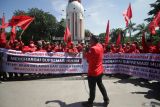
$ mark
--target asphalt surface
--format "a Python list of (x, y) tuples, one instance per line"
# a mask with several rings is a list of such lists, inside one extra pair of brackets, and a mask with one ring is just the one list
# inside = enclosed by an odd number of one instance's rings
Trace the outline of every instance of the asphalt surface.
[[(86, 101), (88, 98), (88, 87), (87, 78), (84, 74), (84, 76), (76, 75), (59, 75), (57, 76), (32, 76), (28, 77), (28, 76), (21, 78), (15, 78), (6, 80), (2, 82), (0, 82), (0, 107), (82, 107), (81, 102)], [(108, 75), (103, 77), (103, 82), (105, 86), (108, 93), (110, 99), (110, 103), (107, 107), (160, 107), (160, 83), (156, 81), (149, 81), (142, 79), (120, 75)], [(97, 86), (96, 93), (96, 98), (94, 103), (94, 107), (103, 107), (103, 98)]]

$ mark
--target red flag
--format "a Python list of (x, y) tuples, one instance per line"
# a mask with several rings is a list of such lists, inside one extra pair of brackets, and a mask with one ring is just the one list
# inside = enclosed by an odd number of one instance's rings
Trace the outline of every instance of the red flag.
[(6, 44), (6, 37), (5, 28), (8, 27), (8, 23), (5, 23), (5, 17), (3, 13), (3, 16), (1, 20), (2, 22), (1, 21), (2, 26), (1, 24), (0, 28), (2, 28), (2, 31), (0, 35), (0, 41), (2, 44)]
[(129, 20), (132, 18), (132, 11), (131, 4), (129, 4), (129, 6), (127, 10), (127, 16)]
[(159, 26), (160, 28), (160, 10), (155, 16), (153, 20), (150, 22), (149, 27), (148, 27), (150, 32), (152, 33), (150, 34), (154, 34), (152, 35), (156, 34), (156, 32), (155, 28)]
[(5, 45), (6, 41), (6, 35), (5, 31), (3, 31), (0, 36), (0, 43), (4, 43)]
[(121, 34), (120, 31), (117, 39), (116, 44), (117, 45), (121, 44)]
[(143, 32), (142, 35), (142, 45), (144, 52), (147, 52), (147, 48), (145, 40), (145, 32)]
[(11, 34), (10, 39), (11, 43), (13, 43), (15, 39), (16, 35), (16, 26), (22, 27), (20, 28), (23, 30), (25, 30), (33, 20), (35, 18), (33, 18), (29, 16), (24, 15), (21, 15), (17, 16), (13, 16), (10, 22), (9, 21), (9, 26), (12, 26)]
[(68, 38), (71, 38), (71, 34), (69, 29), (67, 25), (65, 31), (64, 36), (64, 40), (67, 44), (68, 41)]
[(126, 27), (128, 27), (129, 20), (132, 18), (132, 11), (131, 4), (129, 4), (128, 9), (123, 12), (123, 15), (126, 23)]
[(20, 15), (18, 16), (12, 16), (12, 18), (9, 23), (9, 26), (15, 26), (20, 22), (26, 19), (29, 19), (23, 16), (24, 15)]
[(129, 21), (129, 19), (127, 15), (127, 11), (126, 9), (123, 13), (124, 18), (126, 23), (126, 27), (128, 27)]
[(25, 30), (30, 24), (34, 19), (35, 18), (29, 18), (31, 19), (27, 19), (18, 23), (17, 26), (20, 26), (22, 30)]
[(109, 19), (108, 21), (106, 30), (105, 43), (108, 44), (109, 42), (109, 38), (110, 40), (109, 33)]
[(148, 27), (151, 34), (155, 35), (156, 33), (155, 27), (155, 23), (152, 21), (151, 23), (150, 21), (149, 27)]
[(16, 35), (16, 26), (13, 26), (11, 30), (10, 42), (13, 43), (15, 39)]
[(2, 24), (0, 27), (0, 28), (4, 28), (3, 29), (8, 27), (8, 23), (5, 23), (5, 17), (3, 13), (3, 16), (1, 20), (1, 24)]
[[(18, 16), (13, 16), (10, 22), (9, 21), (9, 26), (18, 26), (19, 24), (20, 28), (24, 23), (25, 25), (24, 21), (27, 22), (26, 20), (30, 20), (28, 19), (32, 20), (31, 19), (33, 20), (33, 18), (29, 16), (24, 15), (20, 15)], [(21, 25), (21, 26), (20, 27), (20, 25)]]
[(160, 28), (160, 10), (156, 15), (154, 19), (153, 20), (155, 23), (156, 28), (158, 25)]

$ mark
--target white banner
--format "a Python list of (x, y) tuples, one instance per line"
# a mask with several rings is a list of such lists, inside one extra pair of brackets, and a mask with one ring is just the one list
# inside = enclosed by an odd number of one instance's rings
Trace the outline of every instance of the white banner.
[(104, 57), (103, 63), (104, 65), (105, 73), (111, 74), (114, 73), (118, 73), (127, 74), (133, 76), (135, 76), (143, 78), (152, 80), (156, 80), (160, 81), (160, 54), (153, 54), (147, 53), (149, 54), (105, 54)]
[(82, 59), (82, 55), (81, 53), (76, 55), (70, 55), (66, 53), (56, 52), (57, 53), (53, 52), (48, 53), (46, 52), (35, 52), (29, 53), (31, 52), (25, 53), (20, 52), (22, 51), (9, 50), (3, 53), (3, 59), (2, 68), (4, 72), (9, 72), (26, 73), (44, 73), (42, 74), (51, 73), (82, 73), (83, 71)]
[[(33, 52), (24, 53), (20, 51), (10, 50), (4, 49), (0, 49), (0, 57), (1, 55), (0, 61), (1, 71), (7, 72), (26, 73), (41, 73), (45, 74), (52, 73), (56, 74), (56, 73), (60, 74), (65, 73), (87, 73), (88, 66), (86, 61), (87, 60), (83, 59), (82, 53), (77, 54), (76, 56), (61, 52)], [(108, 74), (119, 73), (131, 75), (152, 80), (156, 80), (160, 81), (160, 54), (105, 54), (104, 57), (103, 61), (104, 67), (104, 73)]]

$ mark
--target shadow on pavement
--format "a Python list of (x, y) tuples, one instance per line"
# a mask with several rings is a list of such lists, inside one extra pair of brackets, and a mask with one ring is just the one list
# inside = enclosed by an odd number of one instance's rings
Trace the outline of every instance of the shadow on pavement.
[[(55, 104), (58, 104), (59, 106), (60, 107), (83, 107), (81, 103), (83, 102), (77, 102), (70, 104), (66, 104), (65, 102), (58, 100), (53, 100), (51, 101), (47, 101), (45, 102), (46, 106), (47, 107), (55, 107)], [(96, 102), (92, 105), (100, 107), (104, 107), (103, 104), (104, 103), (98, 103)]]
[[(152, 81), (140, 78), (138, 78), (126, 76), (126, 78), (118, 78), (121, 79), (113, 83), (120, 83), (125, 84), (129, 83), (134, 85), (136, 86), (145, 87), (143, 88), (147, 88), (150, 90), (147, 92), (130, 92), (133, 94), (144, 94), (144, 97), (148, 99), (155, 99), (160, 101), (160, 82), (156, 81)], [(119, 76), (121, 77), (125, 76), (123, 75), (124, 76)]]

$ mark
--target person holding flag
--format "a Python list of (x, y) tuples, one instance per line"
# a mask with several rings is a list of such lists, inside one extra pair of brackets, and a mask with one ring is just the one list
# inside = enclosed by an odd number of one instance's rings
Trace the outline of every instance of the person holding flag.
[(1, 20), (0, 33), (0, 46), (1, 48), (5, 48), (6, 46), (6, 35), (5, 28), (9, 27), (8, 26), (8, 23), (5, 23), (5, 17), (3, 12), (3, 16)]
[(13, 16), (9, 23), (9, 27), (10, 25), (12, 27), (11, 31), (10, 42), (13, 43), (16, 37), (16, 28), (17, 26), (21, 28), (23, 30), (20, 36), (21, 39), (21, 36), (26, 29), (27, 29), (30, 24), (30, 23), (35, 19), (31, 17), (26, 15), (19, 15), (17, 16)]

